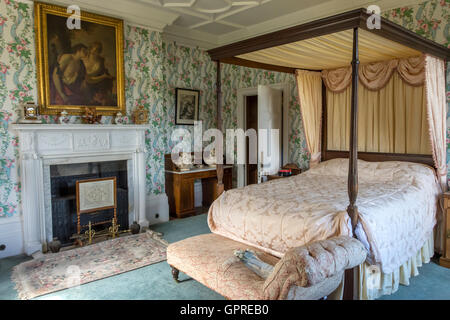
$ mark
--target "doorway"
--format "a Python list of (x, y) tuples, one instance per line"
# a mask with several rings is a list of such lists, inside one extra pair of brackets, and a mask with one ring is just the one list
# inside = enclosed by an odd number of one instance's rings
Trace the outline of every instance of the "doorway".
[[(287, 82), (283, 83), (274, 84), (267, 86), (273, 89), (277, 89), (282, 91), (282, 105), (284, 106), (282, 112), (282, 130), (281, 134), (282, 142), (282, 161), (281, 166), (286, 164), (289, 159), (289, 132), (290, 128), (289, 113), (289, 102), (291, 98), (291, 84)], [(258, 87), (254, 87), (250, 88), (241, 88), (237, 90), (237, 128), (240, 128), (246, 131), (248, 118), (253, 118), (254, 121), (258, 121), (257, 117), (248, 117), (246, 107), (247, 103), (252, 103), (251, 100), (255, 99), (257, 106), (258, 102)], [(240, 188), (250, 184), (252, 184), (247, 181), (250, 174), (247, 169), (247, 165), (243, 164), (237, 164), (237, 187)], [(261, 111), (258, 106), (252, 110), (248, 110), (257, 113)], [(244, 147), (248, 149), (247, 142), (248, 144), (248, 138), (246, 138), (247, 143)], [(248, 159), (248, 152), (245, 158)], [(258, 175), (255, 180), (258, 181)], [(258, 170), (257, 164), (255, 169)], [(247, 100), (249, 96), (250, 101)], [(254, 172), (252, 176), (254, 178)]]
[[(245, 108), (246, 118), (245, 116), (246, 121), (245, 132), (249, 129), (253, 129), (257, 131), (258, 129), (258, 97), (256, 94), (251, 96), (246, 96), (246, 101)], [(247, 137), (246, 142), (246, 164), (247, 162), (246, 169), (246, 185), (257, 184), (258, 182), (258, 164), (250, 164), (249, 140)]]

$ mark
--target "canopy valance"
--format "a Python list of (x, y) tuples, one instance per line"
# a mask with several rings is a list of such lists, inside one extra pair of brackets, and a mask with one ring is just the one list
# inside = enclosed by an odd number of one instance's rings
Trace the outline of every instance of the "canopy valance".
[[(421, 54), (420, 56), (401, 59), (396, 59), (371, 63), (360, 65), (358, 72), (360, 83), (370, 90), (377, 91), (385, 87), (391, 78), (394, 72), (398, 72), (401, 77), (408, 85), (415, 86), (423, 86), (425, 79), (425, 57)], [(352, 78), (352, 66), (330, 70), (326, 70), (322, 71), (322, 76), (324, 83), (329, 90), (335, 93), (342, 92), (350, 86)]]
[[(265, 49), (237, 56), (239, 58), (268, 64), (272, 64), (299, 69), (306, 69), (319, 70), (336, 68), (350, 65), (352, 58), (352, 50), (353, 34), (352, 30), (347, 30), (338, 32), (275, 47)], [(398, 43), (386, 39), (376, 34), (364, 30), (360, 30), (359, 35), (359, 55), (361, 63), (365, 64), (378, 61), (390, 60), (398, 58), (406, 58), (421, 55), (421, 52)]]

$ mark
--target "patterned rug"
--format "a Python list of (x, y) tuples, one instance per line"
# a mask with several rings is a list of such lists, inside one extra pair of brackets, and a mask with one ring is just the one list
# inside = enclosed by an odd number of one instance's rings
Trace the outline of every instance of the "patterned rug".
[(16, 286), (20, 299), (28, 299), (76, 286), (122, 273), (166, 260), (166, 254), (167, 242), (161, 239), (159, 234), (151, 231), (134, 235), (126, 236), (63, 252), (46, 254), (36, 259), (19, 264), (13, 268), (12, 279)]

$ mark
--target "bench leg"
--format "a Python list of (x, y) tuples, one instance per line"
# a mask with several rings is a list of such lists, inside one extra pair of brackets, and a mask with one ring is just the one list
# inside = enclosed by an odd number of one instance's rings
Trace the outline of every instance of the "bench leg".
[(171, 265), (172, 271), (172, 275), (175, 282), (177, 283), (181, 282), (178, 279), (179, 274), (179, 270), (172, 266)]

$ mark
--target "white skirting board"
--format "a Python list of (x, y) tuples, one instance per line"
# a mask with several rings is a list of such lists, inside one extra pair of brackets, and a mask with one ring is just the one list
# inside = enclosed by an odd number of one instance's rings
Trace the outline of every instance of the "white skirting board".
[[(5, 245), (6, 247), (4, 251), (0, 251), (0, 259), (6, 257), (18, 255), (24, 253), (23, 228), (23, 222), (21, 218), (17, 217), (5, 218), (0, 219), (0, 245)], [(165, 193), (157, 195), (146, 195), (146, 216), (150, 225), (159, 223), (169, 221), (169, 208), (167, 195)]]
[(156, 195), (146, 195), (146, 217), (149, 222), (149, 225), (165, 222), (169, 221), (169, 210), (168, 199), (167, 194), (164, 193)]
[(0, 221), (0, 245), (5, 245), (6, 247), (4, 251), (0, 251), (0, 258), (18, 255), (24, 252), (23, 233), (23, 224), (21, 218), (12, 217), (14, 218), (2, 218)]

